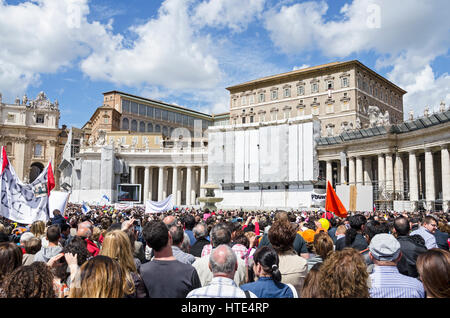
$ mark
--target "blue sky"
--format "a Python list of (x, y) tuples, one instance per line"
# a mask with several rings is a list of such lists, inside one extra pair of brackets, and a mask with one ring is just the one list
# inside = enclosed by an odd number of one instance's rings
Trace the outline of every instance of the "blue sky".
[(60, 125), (81, 127), (102, 103), (102, 92), (119, 90), (210, 113), (228, 111), (229, 96), (226, 87), (264, 76), (290, 71), (296, 68), (356, 59), (408, 91), (404, 99), (405, 119), (411, 109), (417, 116), (422, 114), (425, 106), (435, 111), (442, 100), (450, 105), (450, 21), (446, 15), (450, 10), (450, 1), (444, 0), (338, 0), (328, 1), (212, 0), (199, 1), (191, 0), (116, 0), (42, 0), (36, 1), (0, 0), (0, 91), (7, 102), (26, 93), (30, 99), (43, 90), (52, 101), (59, 99), (61, 114)]

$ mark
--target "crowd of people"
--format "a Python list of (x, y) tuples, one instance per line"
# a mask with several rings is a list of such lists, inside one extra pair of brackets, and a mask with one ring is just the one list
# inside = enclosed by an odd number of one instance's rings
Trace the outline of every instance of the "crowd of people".
[(119, 211), (112, 206), (92, 207), (88, 213), (84, 213), (81, 205), (69, 204), (64, 211), (53, 210), (53, 217), (47, 222), (37, 221), (29, 225), (16, 223), (5, 218), (0, 218), (0, 298), (241, 298), (450, 298), (450, 216), (446, 213), (402, 213), (379, 211), (363, 213), (350, 213), (345, 219), (328, 212), (318, 211), (213, 211), (190, 208), (175, 209), (163, 213), (147, 214), (141, 206)]

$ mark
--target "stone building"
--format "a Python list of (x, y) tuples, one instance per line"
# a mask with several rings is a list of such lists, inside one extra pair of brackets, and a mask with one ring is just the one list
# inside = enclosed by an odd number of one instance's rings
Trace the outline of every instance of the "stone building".
[(284, 119), (307, 115), (312, 115), (321, 122), (322, 136), (332, 136), (337, 135), (347, 130), (371, 127), (382, 124), (397, 124), (403, 121), (403, 95), (407, 92), (367, 67), (358, 61), (354, 60), (346, 62), (336, 62), (307, 68), (276, 75), (265, 77), (226, 88), (230, 93), (230, 114), (231, 124), (250, 123)]
[(60, 114), (58, 100), (52, 103), (47, 97), (43, 91), (33, 100), (29, 100), (25, 94), (22, 99), (16, 98), (15, 102), (11, 104), (3, 101), (0, 93), (0, 144), (6, 147), (8, 156), (19, 178), (24, 182), (32, 182), (38, 176), (51, 160), (53, 164), (53, 168), (56, 180), (59, 180), (59, 172), (56, 168), (61, 160), (61, 154), (67, 139), (66, 125), (59, 128)]
[[(70, 198), (72, 202), (96, 202), (105, 194), (117, 201), (117, 184), (141, 184), (141, 202), (148, 200), (159, 201), (174, 193), (175, 205), (195, 205), (198, 197), (202, 196), (204, 191), (199, 187), (207, 182), (207, 153), (208, 139), (205, 133), (209, 126), (230, 121), (228, 113), (210, 115), (167, 103), (116, 91), (104, 93), (103, 105), (96, 110), (89, 120), (81, 129), (81, 136), (70, 141), (79, 144), (79, 149), (76, 153), (66, 152), (64, 158), (66, 164), (61, 167), (64, 181), (69, 187), (72, 193)], [(67, 149), (74, 147), (67, 145)]]
[(450, 161), (449, 156), (450, 134), (450, 110), (445, 108), (445, 104), (441, 103), (440, 111), (431, 115), (427, 110), (423, 117), (410, 119), (399, 124), (347, 131), (333, 137), (323, 137), (317, 140), (318, 159), (321, 167), (321, 175), (335, 185), (340, 184), (359, 185), (357, 184), (373, 185), (373, 196), (374, 202), (378, 208), (393, 210), (395, 206), (402, 207), (401, 203), (406, 203), (404, 209), (413, 211), (420, 210), (439, 210), (448, 211), (450, 199)]

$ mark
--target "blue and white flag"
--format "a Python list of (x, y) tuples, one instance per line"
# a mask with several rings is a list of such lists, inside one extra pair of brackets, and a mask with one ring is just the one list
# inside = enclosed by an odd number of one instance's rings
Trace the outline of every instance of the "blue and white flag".
[(145, 213), (158, 213), (165, 212), (169, 210), (172, 210), (174, 205), (173, 198), (172, 194), (171, 193), (165, 200), (157, 202), (148, 200), (145, 204)]
[(91, 210), (89, 206), (84, 202), (83, 203), (82, 208), (82, 212), (85, 214), (89, 212)]
[(101, 199), (100, 204), (101, 205), (109, 205), (110, 203), (111, 202), (109, 197), (105, 194), (104, 194)]

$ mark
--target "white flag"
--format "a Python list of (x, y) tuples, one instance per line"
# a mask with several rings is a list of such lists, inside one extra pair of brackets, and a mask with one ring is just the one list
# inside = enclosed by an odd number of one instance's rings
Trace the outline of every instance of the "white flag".
[(159, 213), (167, 211), (173, 209), (174, 203), (173, 197), (171, 193), (165, 200), (159, 202), (147, 200), (145, 204), (145, 213)]
[(31, 184), (24, 184), (17, 176), (12, 166), (9, 161), (4, 147), (2, 147), (2, 154), (0, 180), (0, 215), (15, 222), (26, 224), (30, 224), (38, 220), (47, 221), (50, 217), (48, 204), (50, 191), (54, 188), (55, 184), (52, 168), (50, 163), (36, 179)]

